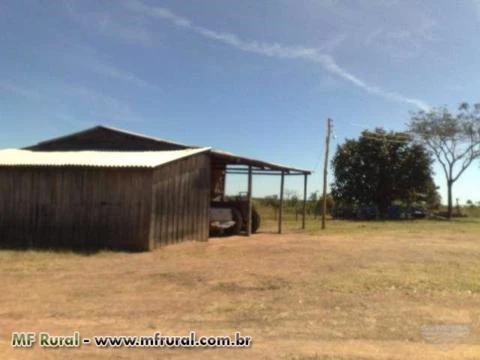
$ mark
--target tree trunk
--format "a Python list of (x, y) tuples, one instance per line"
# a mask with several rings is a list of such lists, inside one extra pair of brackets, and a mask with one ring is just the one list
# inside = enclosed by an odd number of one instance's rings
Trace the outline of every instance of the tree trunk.
[(452, 181), (448, 180), (447, 182), (448, 194), (448, 205), (447, 218), (450, 219), (452, 218), (453, 205), (452, 202), (452, 185), (453, 185)]

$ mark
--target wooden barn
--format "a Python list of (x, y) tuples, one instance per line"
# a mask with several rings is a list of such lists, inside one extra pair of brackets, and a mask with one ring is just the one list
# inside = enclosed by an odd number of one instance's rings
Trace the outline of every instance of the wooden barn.
[[(205, 147), (189, 146), (103, 126), (98, 126), (87, 130), (42, 142), (22, 149), (8, 149), (0, 151), (0, 245), (18, 247), (96, 249), (106, 248), (137, 251), (148, 251), (162, 245), (188, 240), (207, 241), (209, 236), (209, 215), (211, 201), (216, 197), (224, 197), (225, 176), (228, 172), (248, 174), (248, 200), (251, 209), (251, 179), (254, 174), (278, 174), (282, 177), (281, 195), (283, 199), (283, 181), (285, 175), (305, 175), (305, 193), (307, 176), (311, 172), (246, 158)], [(281, 233), (281, 218), (278, 226)]]

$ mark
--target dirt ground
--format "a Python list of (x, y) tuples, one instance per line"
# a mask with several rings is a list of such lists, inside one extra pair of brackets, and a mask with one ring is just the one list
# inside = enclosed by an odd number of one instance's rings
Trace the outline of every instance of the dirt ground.
[[(358, 223), (354, 225), (338, 222), (336, 231), (321, 233), (258, 234), (251, 237), (214, 238), (207, 243), (184, 243), (163, 248), (151, 253), (136, 254), (103, 252), (91, 255), (68, 253), (0, 250), (0, 354), (2, 359), (95, 358), (204, 359), (366, 360), (371, 359), (480, 359), (480, 224), (432, 224), (369, 225)], [(170, 335), (182, 335), (194, 330), (201, 335), (230, 335), (237, 331), (253, 337), (253, 345), (247, 349), (135, 349), (129, 348), (103, 349), (88, 345), (73, 349), (46, 349), (35, 346), (31, 349), (11, 348), (11, 333), (15, 331), (48, 332), (55, 335), (67, 335), (76, 330), (83, 336), (104, 335), (150, 335), (156, 331)], [(438, 326), (467, 329), (462, 332), (438, 332)], [(337, 231), (345, 226), (355, 227), (355, 231)]]

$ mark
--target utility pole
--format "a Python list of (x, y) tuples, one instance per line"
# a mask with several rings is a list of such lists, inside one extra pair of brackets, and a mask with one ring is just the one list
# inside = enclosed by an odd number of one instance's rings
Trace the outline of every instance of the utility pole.
[(322, 210), (322, 223), (321, 227), (323, 231), (326, 227), (326, 224), (325, 219), (326, 221), (327, 201), (327, 183), (328, 167), (329, 151), (330, 139), (332, 127), (332, 119), (328, 118), (327, 121), (327, 128), (325, 148), (325, 160), (324, 164), (323, 185), (323, 196), (322, 201), (323, 199)]

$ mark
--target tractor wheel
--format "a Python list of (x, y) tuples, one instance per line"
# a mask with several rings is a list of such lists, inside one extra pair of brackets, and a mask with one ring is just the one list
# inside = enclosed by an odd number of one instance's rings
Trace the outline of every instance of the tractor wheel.
[(240, 233), (242, 226), (243, 223), (243, 219), (241, 213), (238, 209), (232, 207), (231, 209), (230, 207), (232, 214), (232, 220), (235, 221), (235, 225), (225, 231), (225, 234), (230, 236), (233, 235), (237, 235)]
[(252, 233), (256, 233), (259, 228), (261, 223), (261, 219), (259, 214), (255, 207), (252, 207), (252, 220), (251, 218), (252, 224)]

